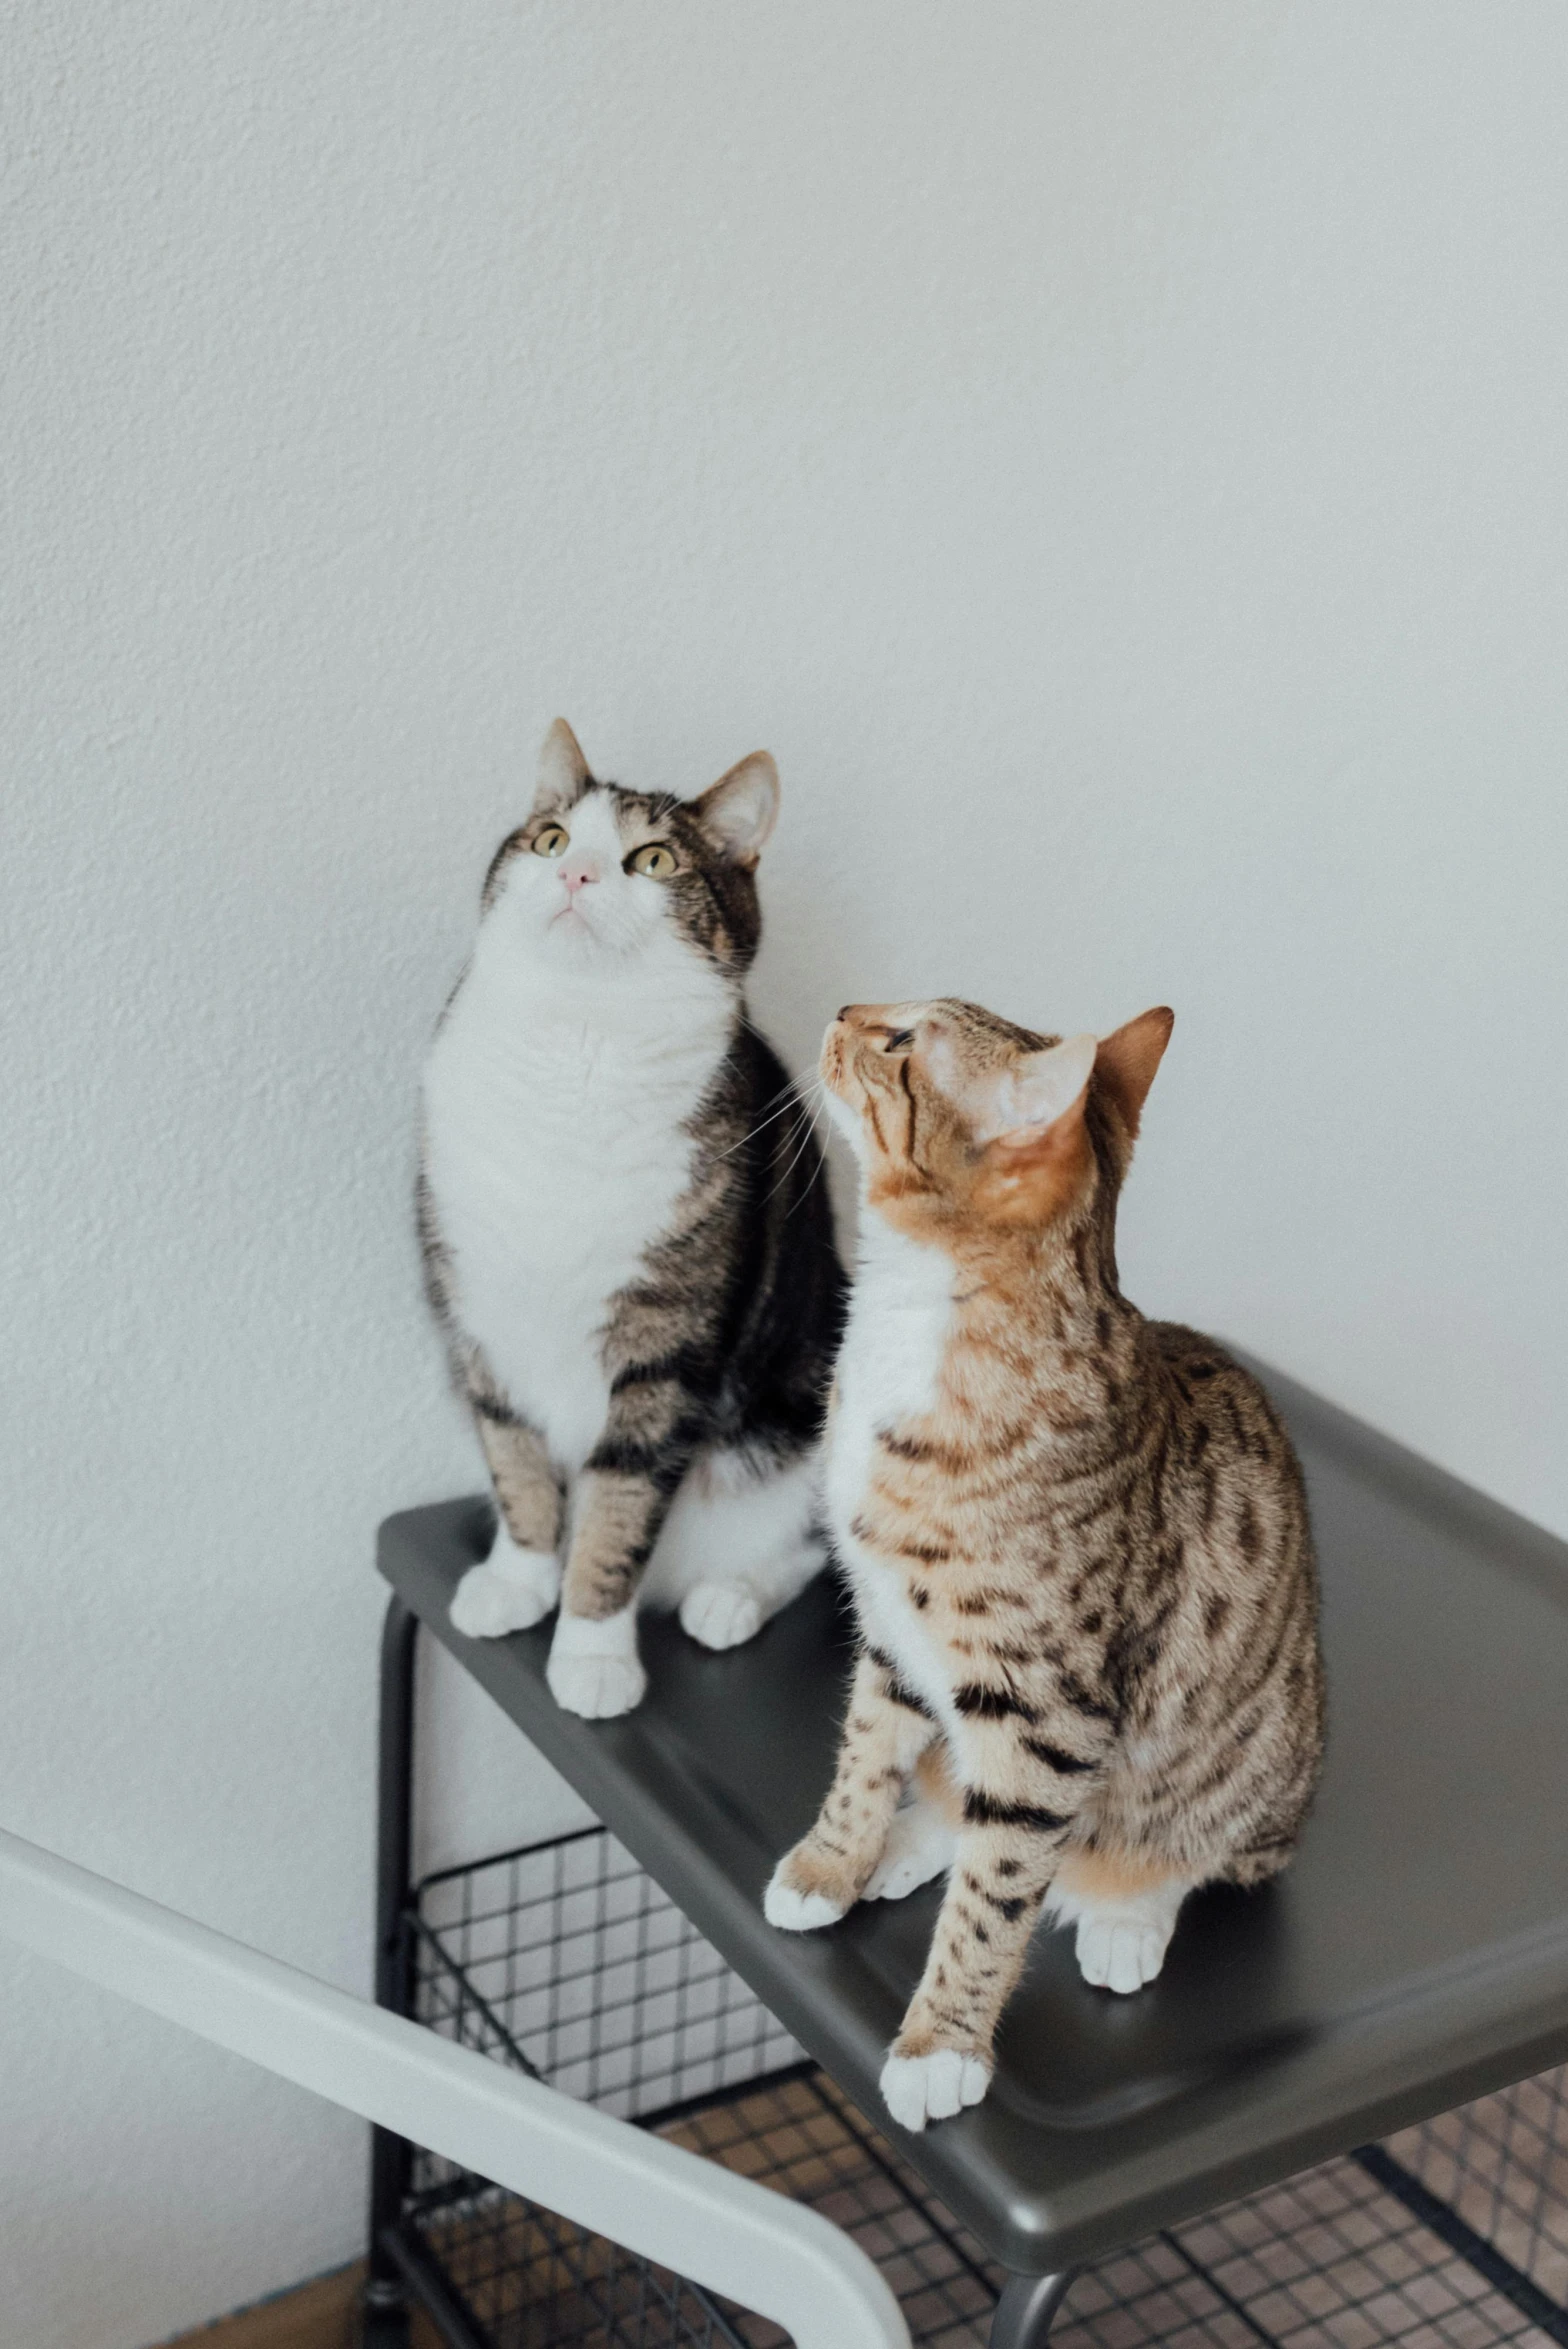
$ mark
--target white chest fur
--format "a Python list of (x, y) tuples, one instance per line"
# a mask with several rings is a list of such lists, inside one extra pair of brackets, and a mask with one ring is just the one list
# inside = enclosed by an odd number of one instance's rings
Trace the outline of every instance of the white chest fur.
[(515, 1408), (542, 1431), (562, 1468), (579, 1469), (603, 1429), (609, 1394), (601, 1348), (611, 1298), (635, 1276), (647, 1247), (669, 1228), (676, 1203), (692, 1177), (693, 1141), (684, 1128), (716, 1071), (734, 1014), (728, 991), (683, 948), (669, 965), (620, 986), (542, 972), (493, 920), (482, 926), (472, 964), (433, 1045), (425, 1075), (425, 1162), (443, 1240), (450, 1253), (456, 1313)]
[(850, 1529), (862, 1507), (875, 1457), (877, 1434), (933, 1407), (951, 1325), (956, 1267), (944, 1253), (911, 1240), (882, 1221), (875, 1211), (863, 1208), (858, 1271), (837, 1372), (838, 1399), (829, 1442), (825, 1491), (835, 1544), (852, 1582), (863, 1629), (870, 1642), (891, 1657), (902, 1676), (956, 1735), (950, 1667), (907, 1597), (905, 1574), (859, 1541)]

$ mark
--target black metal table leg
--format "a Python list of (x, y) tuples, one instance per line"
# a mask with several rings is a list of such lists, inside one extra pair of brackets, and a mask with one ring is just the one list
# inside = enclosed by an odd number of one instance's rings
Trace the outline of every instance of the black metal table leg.
[[(381, 1647), (378, 1770), (375, 1997), (378, 2004), (402, 2015), (409, 2011), (410, 1987), (404, 1913), (412, 1872), (414, 1666), (419, 1618), (394, 1594), (387, 1607)], [(387, 2244), (399, 2221), (410, 2178), (412, 2149), (406, 2140), (377, 2126), (372, 2131), (368, 2261), (363, 2330), (364, 2349), (406, 2349), (409, 2327), (406, 2276)]]
[(1013, 2275), (1003, 2290), (993, 2320), (989, 2338), (989, 2349), (1041, 2349), (1047, 2338), (1058, 2309), (1074, 2276), (1072, 2270), (1041, 2276)]

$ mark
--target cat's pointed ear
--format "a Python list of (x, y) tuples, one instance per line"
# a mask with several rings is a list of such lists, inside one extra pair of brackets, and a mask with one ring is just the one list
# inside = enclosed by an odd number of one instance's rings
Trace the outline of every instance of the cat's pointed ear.
[(1031, 1148), (1081, 1104), (1096, 1061), (1097, 1039), (1086, 1033), (1019, 1058), (989, 1081), (973, 1107), (975, 1139), (1014, 1150)]
[(1142, 1109), (1173, 1030), (1175, 1015), (1170, 1008), (1163, 1006), (1152, 1008), (1100, 1041), (1094, 1063), (1098, 1077), (1115, 1102), (1132, 1138), (1137, 1137)]
[(777, 819), (780, 791), (777, 767), (770, 753), (758, 750), (739, 762), (692, 803), (703, 827), (724, 856), (747, 869), (754, 867)]
[(534, 814), (563, 809), (573, 805), (594, 778), (575, 735), (565, 719), (558, 717), (549, 729), (541, 749), (538, 784), (534, 804)]

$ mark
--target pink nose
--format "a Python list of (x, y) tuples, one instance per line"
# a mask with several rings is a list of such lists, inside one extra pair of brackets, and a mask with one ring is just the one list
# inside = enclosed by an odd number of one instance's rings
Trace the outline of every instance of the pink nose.
[(585, 858), (573, 858), (561, 867), (559, 878), (570, 895), (586, 885), (597, 883), (600, 878), (599, 868), (593, 861)]

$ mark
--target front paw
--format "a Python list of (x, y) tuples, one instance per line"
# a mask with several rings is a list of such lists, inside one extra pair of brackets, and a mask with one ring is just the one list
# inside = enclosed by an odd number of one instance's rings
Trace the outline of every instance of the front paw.
[(638, 1656), (635, 1610), (628, 1607), (614, 1616), (597, 1618), (574, 1615), (564, 1610), (558, 1621), (546, 1670), (547, 1682), (560, 1708), (591, 1720), (620, 1716), (636, 1708), (646, 1690), (646, 1677)]
[(748, 1582), (739, 1581), (727, 1583), (703, 1582), (692, 1587), (680, 1605), (679, 1620), (687, 1635), (711, 1650), (724, 1650), (752, 1639), (762, 1623), (762, 1606)]
[(452, 1600), (448, 1614), (454, 1627), (466, 1637), (477, 1639), (495, 1638), (534, 1627), (558, 1601), (560, 1566), (552, 1555), (524, 1550), (498, 1540), (488, 1560), (465, 1573)]
[(835, 1872), (825, 1856), (816, 1851), (809, 1836), (781, 1858), (763, 1896), (765, 1918), (778, 1929), (798, 1932), (816, 1930), (838, 1921), (853, 1903), (854, 1894), (834, 1879)]
[(817, 1930), (836, 1922), (846, 1913), (844, 1908), (822, 1894), (815, 1892), (801, 1892), (782, 1880), (783, 1866), (781, 1862), (764, 1894), (764, 1914), (769, 1923), (782, 1930), (800, 1932)]
[(627, 1714), (639, 1704), (646, 1690), (646, 1675), (637, 1657), (551, 1654), (546, 1670), (547, 1683), (560, 1708), (587, 1719), (605, 1719)]
[(887, 2058), (880, 2077), (880, 2087), (888, 2111), (897, 2123), (910, 2132), (922, 2132), (928, 2122), (947, 2118), (984, 2099), (991, 2077), (991, 2065), (977, 2055), (954, 2048), (939, 2048), (918, 2056), (898, 2054), (896, 2045)]

